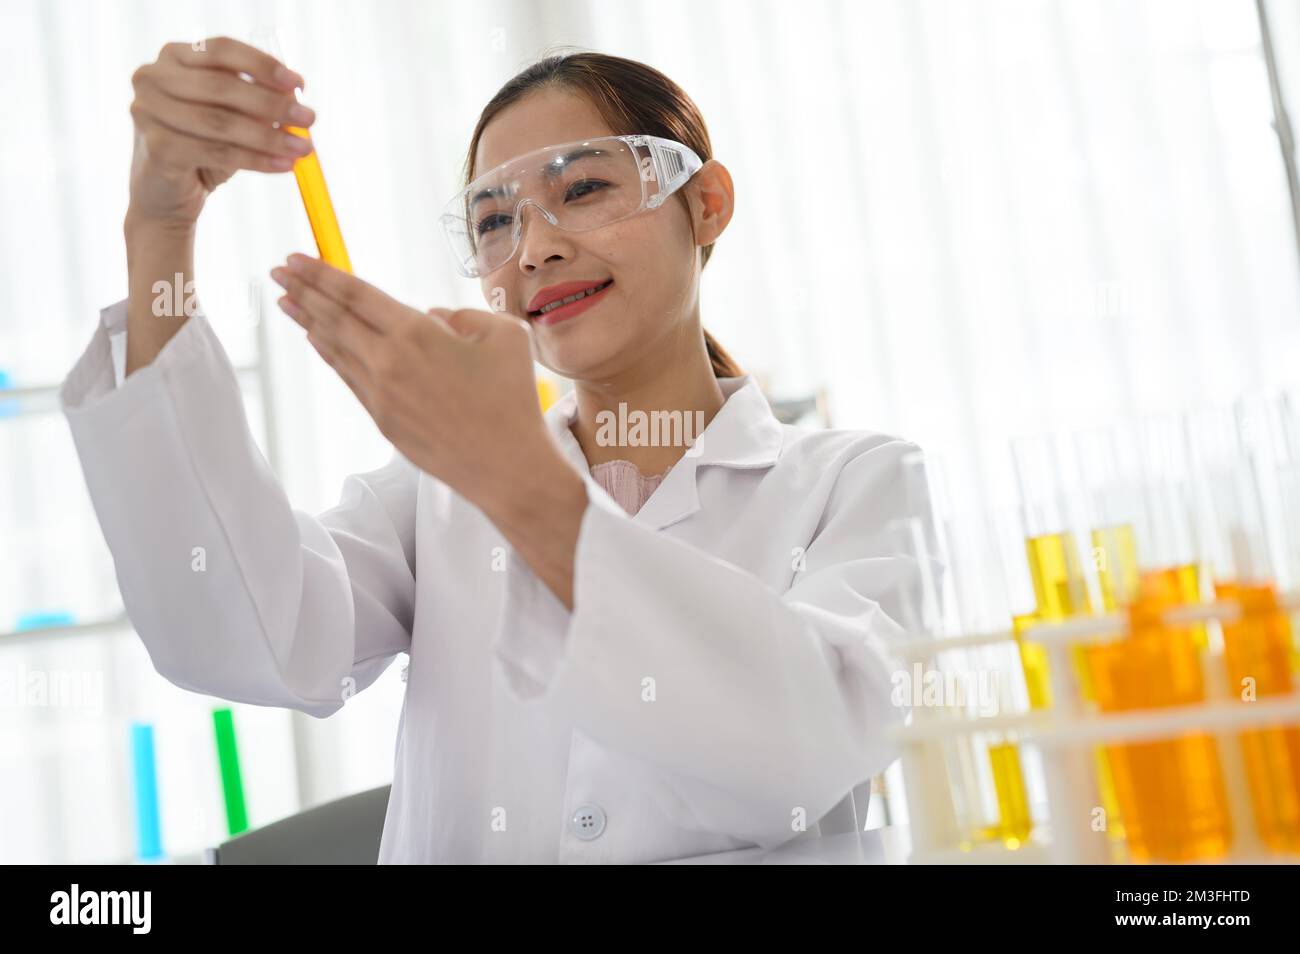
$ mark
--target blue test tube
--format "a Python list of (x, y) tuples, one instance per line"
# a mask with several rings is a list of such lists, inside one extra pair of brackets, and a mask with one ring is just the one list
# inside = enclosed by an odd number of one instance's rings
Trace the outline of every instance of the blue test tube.
[(154, 743), (154, 733), (152, 724), (136, 722), (131, 725), (132, 754), (137, 825), (138, 857), (144, 861), (154, 861), (163, 857)]

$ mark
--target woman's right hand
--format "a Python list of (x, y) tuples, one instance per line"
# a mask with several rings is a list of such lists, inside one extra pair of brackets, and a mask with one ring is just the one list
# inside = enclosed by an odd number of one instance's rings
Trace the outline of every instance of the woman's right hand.
[[(290, 171), (295, 160), (310, 151), (310, 141), (275, 127), (275, 123), (306, 128), (314, 122), (314, 112), (297, 103), (292, 90), (304, 86), (303, 78), (260, 49), (220, 36), (200, 44), (170, 43), (162, 48), (156, 61), (138, 68), (132, 78), (135, 95), (131, 108), (135, 130), (128, 219), (136, 223), (191, 230), (209, 194), (241, 168), (271, 173)], [(255, 82), (240, 77), (247, 73)]]

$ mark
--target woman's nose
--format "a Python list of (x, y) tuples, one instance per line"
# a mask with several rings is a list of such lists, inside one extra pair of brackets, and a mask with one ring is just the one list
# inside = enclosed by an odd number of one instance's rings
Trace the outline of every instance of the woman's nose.
[(572, 246), (565, 232), (553, 223), (550, 213), (537, 203), (529, 201), (524, 203), (518, 214), (519, 226), (521, 230), (518, 251), (520, 268), (531, 269), (557, 257), (561, 259), (571, 254)]

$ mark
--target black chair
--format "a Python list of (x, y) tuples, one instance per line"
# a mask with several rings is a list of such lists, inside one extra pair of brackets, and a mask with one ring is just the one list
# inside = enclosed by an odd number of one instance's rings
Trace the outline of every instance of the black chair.
[(290, 864), (323, 865), (373, 865), (377, 863), (380, 842), (391, 786), (387, 785), (323, 804), (238, 836), (216, 847), (205, 850), (204, 863), (228, 865)]

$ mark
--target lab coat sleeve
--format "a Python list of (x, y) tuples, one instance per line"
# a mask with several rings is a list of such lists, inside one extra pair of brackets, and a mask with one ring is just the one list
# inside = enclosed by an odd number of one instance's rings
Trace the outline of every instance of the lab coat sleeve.
[(339, 505), (316, 517), (293, 509), (250, 432), (234, 368), (203, 314), (192, 315), (150, 363), (123, 381), (122, 362), (126, 304), (120, 302), (104, 310), (92, 339), (59, 393), (99, 522), (111, 552), (124, 605), (158, 672), (179, 687), (238, 702), (294, 708), (324, 718), (376, 679), (398, 653), (409, 651), (414, 602), (415, 516), (418, 470), (398, 453), (380, 470), (347, 477)]
[[(916, 562), (895, 552), (890, 521), (909, 515), (904, 503), (902, 461), (917, 445), (891, 439), (852, 458), (842, 468), (791, 589), (779, 594), (749, 572), (631, 520), (592, 480), (575, 555), (574, 608), (564, 627), (563, 606), (541, 586), (518, 586), (518, 609), (542, 614), (543, 625), (502, 634), (499, 655), (507, 655), (517, 695), (555, 698), (593, 739), (659, 766), (700, 827), (772, 847), (797, 834), (800, 817), (810, 827), (857, 785), (887, 767), (898, 755), (886, 732), (906, 719), (905, 699), (895, 705), (891, 690), (904, 666), (892, 650), (905, 635), (898, 621), (903, 600), (913, 598), (920, 585)], [(772, 545), (790, 553), (790, 541), (773, 540)]]

